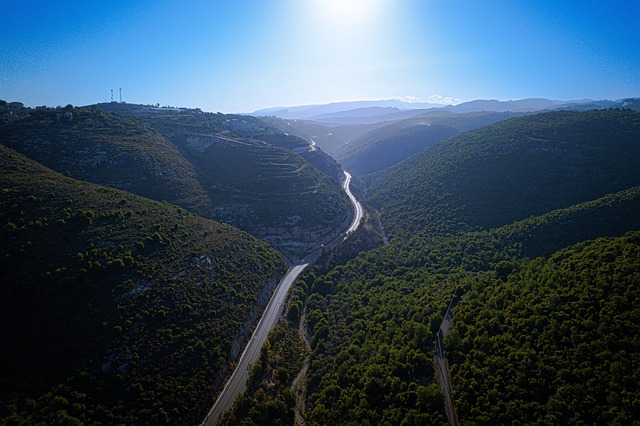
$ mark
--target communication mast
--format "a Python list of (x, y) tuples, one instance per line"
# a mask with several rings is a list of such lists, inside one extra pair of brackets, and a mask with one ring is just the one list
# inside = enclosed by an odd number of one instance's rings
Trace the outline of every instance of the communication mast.
[(113, 103), (114, 102), (113, 97), (113, 89), (111, 89), (111, 103)]
[(122, 90), (123, 89), (119, 88), (119, 103), (122, 103)]

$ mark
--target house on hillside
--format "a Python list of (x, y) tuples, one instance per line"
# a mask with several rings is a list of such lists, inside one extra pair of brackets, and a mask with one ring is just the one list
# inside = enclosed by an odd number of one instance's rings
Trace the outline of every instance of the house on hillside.
[(59, 121), (63, 120), (73, 121), (73, 112), (69, 111), (63, 111), (65, 112), (60, 112), (56, 113), (56, 120)]
[(7, 103), (3, 101), (0, 104), (0, 123), (9, 123), (20, 119), (25, 117), (29, 115), (30, 109), (25, 107), (23, 103), (19, 102), (13, 102)]
[(256, 126), (252, 123), (250, 123), (240, 119), (228, 119), (223, 122), (223, 126), (228, 129), (236, 131), (245, 132), (255, 130)]

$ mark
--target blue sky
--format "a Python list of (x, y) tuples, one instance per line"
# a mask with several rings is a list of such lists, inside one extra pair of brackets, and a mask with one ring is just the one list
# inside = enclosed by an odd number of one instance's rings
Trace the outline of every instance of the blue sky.
[(23, 102), (28, 105), (84, 105), (110, 100), (110, 89), (114, 89), (116, 101), (121, 87), (124, 101), (201, 108), (206, 111), (247, 112), (266, 107), (311, 104), (338, 101), (400, 97), (411, 99), (518, 99), (537, 96), (555, 99), (615, 99), (640, 96), (640, 1), (428, 0), (210, 0), (46, 1), (2, 0), (0, 51), (0, 99)]

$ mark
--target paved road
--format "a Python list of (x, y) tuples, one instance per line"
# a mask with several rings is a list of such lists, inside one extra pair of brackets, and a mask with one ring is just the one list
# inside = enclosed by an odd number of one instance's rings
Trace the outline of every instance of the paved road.
[(278, 285), (250, 339), (235, 369), (220, 395), (213, 406), (202, 424), (206, 426), (215, 425), (221, 414), (232, 407), (238, 394), (244, 390), (248, 377), (248, 367), (252, 364), (256, 362), (259, 357), (262, 344), (266, 341), (269, 332), (275, 325), (280, 315), (282, 308), (282, 304), (290, 287), (297, 277), (309, 263), (303, 263), (291, 267), (285, 276)]
[(354, 206), (355, 212), (354, 218), (350, 226), (346, 231), (345, 240), (350, 233), (356, 230), (363, 216), (363, 210), (362, 206), (355, 198), (351, 192), (350, 189), (351, 176), (348, 172), (344, 171), (345, 176), (345, 180), (343, 184), (343, 188)]
[[(292, 284), (300, 273), (310, 264), (318, 259), (320, 249), (308, 256), (300, 263), (291, 267), (278, 285), (240, 358), (239, 362), (224, 388), (202, 424), (204, 426), (212, 426), (216, 424), (221, 414), (231, 408), (239, 393), (244, 390), (248, 377), (248, 367), (257, 361), (262, 345), (266, 340), (270, 331), (276, 324), (281, 314), (283, 303)], [(344, 172), (345, 176), (343, 187), (354, 207), (355, 212), (353, 221), (346, 233), (354, 231), (357, 227), (363, 215), (362, 207), (352, 194), (349, 188), (351, 177), (350, 173)]]

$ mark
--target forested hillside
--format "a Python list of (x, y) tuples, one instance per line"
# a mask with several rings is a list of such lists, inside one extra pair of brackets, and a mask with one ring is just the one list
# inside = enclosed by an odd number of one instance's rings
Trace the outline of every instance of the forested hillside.
[(507, 120), (464, 133), (437, 144), (398, 164), (373, 176), (369, 190), (371, 201), (380, 208), (384, 224), (390, 234), (401, 235), (422, 232), (431, 236), (501, 226), (520, 219), (593, 199), (640, 184), (640, 114), (630, 111), (608, 110), (581, 112), (551, 112)]
[[(309, 417), (320, 425), (328, 422), (340, 424), (368, 421), (376, 424), (378, 419), (394, 424), (435, 424), (443, 421), (442, 398), (437, 387), (431, 387), (434, 373), (431, 363), (434, 337), (452, 294), (456, 291), (460, 294), (475, 283), (493, 279), (497, 289), (501, 280), (519, 268), (517, 260), (527, 256), (539, 256), (573, 244), (577, 241), (605, 235), (620, 235), (630, 229), (640, 229), (637, 212), (640, 207), (640, 188), (635, 189), (489, 231), (469, 233), (444, 239), (435, 244), (416, 238), (399, 242), (367, 254), (317, 277), (311, 275), (302, 286), (310, 289), (307, 301), (307, 318), (311, 331), (312, 356), (309, 377)], [(463, 391), (473, 401), (484, 392), (462, 386)], [(629, 267), (629, 274), (638, 274), (638, 264)], [(610, 294), (605, 292), (597, 303), (605, 303)], [(478, 316), (468, 315), (467, 322), (474, 324)], [(632, 410), (628, 404), (623, 411), (628, 416)], [(565, 232), (552, 233), (563, 228), (571, 223)], [(464, 296), (465, 300), (474, 297), (472, 293)], [(458, 386), (454, 375), (454, 389)]]
[(3, 349), (0, 376), (0, 424), (192, 424), (201, 420), (247, 333), (287, 266), (283, 257), (265, 243), (227, 225), (200, 218), (175, 205), (151, 201), (129, 193), (67, 178), (0, 144), (0, 263), (1, 267), (0, 334)]
[(520, 115), (512, 113), (471, 113), (457, 114), (440, 110), (426, 113), (417, 117), (390, 124), (367, 133), (346, 145), (337, 153), (337, 157), (346, 169), (358, 177), (385, 169), (421, 151), (427, 147), (456, 134), (485, 125)]
[[(571, 245), (578, 241), (606, 235), (621, 235), (628, 230), (640, 228), (637, 212), (640, 207), (640, 187), (635, 188), (489, 231), (475, 232), (445, 239), (434, 245), (417, 237), (360, 255), (357, 259), (329, 271), (315, 270), (299, 281), (291, 307), (296, 306), (301, 295), (306, 295), (306, 312), (311, 334), (312, 355), (308, 377), (308, 419), (311, 424), (387, 423), (396, 424), (445, 424), (442, 396), (434, 382), (432, 363), (433, 338), (454, 290), (460, 295), (478, 282), (493, 280), (498, 284), (512, 272), (520, 269), (518, 258), (540, 256)], [(272, 387), (253, 403), (257, 408), (251, 418), (258, 423), (276, 409), (283, 410), (292, 396), (282, 388), (274, 396)], [(289, 365), (275, 364), (273, 371)], [(289, 318), (297, 320), (298, 315), (290, 313)]]
[(547, 424), (634, 424), (640, 417), (640, 285), (640, 233), (636, 232), (617, 238), (605, 238), (580, 244), (556, 253), (550, 257), (513, 264), (513, 271), (506, 277), (481, 276), (467, 281), (471, 289), (457, 307), (454, 325), (446, 340), (449, 352), (457, 411), (461, 422), (487, 425), (524, 423), (528, 420), (538, 419)]
[[(455, 406), (463, 423), (504, 424), (543, 422), (559, 424), (628, 423), (638, 417), (638, 395), (637, 322), (638, 235), (624, 233), (640, 230), (640, 181), (632, 165), (638, 163), (638, 114), (625, 111), (593, 111), (585, 113), (554, 113), (508, 120), (452, 138), (376, 176), (368, 191), (382, 206), (383, 220), (392, 237), (391, 244), (360, 255), (344, 265), (309, 271), (298, 283), (292, 297), (289, 318), (295, 322), (302, 311), (307, 325), (311, 348), (305, 403), (308, 424), (446, 424), (442, 393), (436, 383), (433, 360), (435, 337), (453, 295), (456, 302), (452, 333), (446, 338), (446, 354), (451, 354)], [(499, 184), (553, 198), (528, 200), (519, 192), (508, 195)], [(288, 403), (286, 391), (269, 395), (264, 401)], [(490, 196), (494, 205), (480, 204), (478, 192)], [(549, 181), (560, 176), (565, 180), (553, 186)], [(263, 403), (258, 402), (257, 412), (266, 412)], [(252, 416), (243, 424), (257, 424)], [(490, 191), (499, 191), (504, 197), (493, 196)]]

